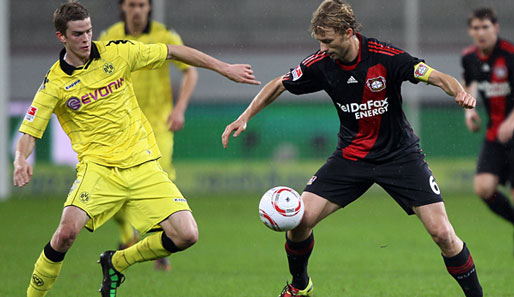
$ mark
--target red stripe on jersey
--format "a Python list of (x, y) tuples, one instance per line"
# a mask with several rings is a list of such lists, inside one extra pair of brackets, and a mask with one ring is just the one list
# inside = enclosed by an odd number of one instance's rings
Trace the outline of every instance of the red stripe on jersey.
[(370, 46), (372, 45), (369, 46), (370, 50), (377, 50), (391, 53), (395, 55), (400, 54), (400, 53), (386, 48), (382, 48), (374, 46)]
[(477, 47), (473, 45), (474, 46), (470, 46), (462, 50), (461, 55), (464, 56), (472, 53), (477, 51)]
[(399, 52), (393, 51), (386, 48), (382, 48), (374, 46), (369, 45), (371, 46), (369, 46), (370, 51), (373, 51), (377, 50), (379, 51), (388, 52), (395, 55), (400, 54)]
[[(354, 160), (361, 159), (367, 156), (376, 142), (378, 137), (381, 123), (382, 115), (379, 114), (374, 116), (369, 116), (358, 119), (358, 123), (359, 129), (357, 134), (350, 145), (342, 149), (343, 158)], [(366, 85), (363, 90), (362, 101), (366, 106), (368, 101), (374, 101), (385, 100), (387, 87), (378, 92), (372, 92), (367, 84)], [(378, 64), (368, 69), (366, 80), (380, 77), (384, 78), (384, 83), (386, 83), (386, 70), (384, 66), (380, 64)], [(359, 111), (353, 114), (356, 115)]]
[(304, 63), (305, 66), (310, 67), (310, 66), (318, 61), (319, 61), (327, 57), (328, 56), (329, 56), (328, 54), (324, 54), (324, 55), (319, 56), (311, 60), (307, 63)]
[(389, 52), (376, 50), (370, 49), (368, 50), (371, 52), (379, 53), (391, 56), (393, 56), (397, 55), (397, 54)]
[(383, 44), (371, 41), (369, 41), (368, 44), (368, 46), (387, 50), (398, 53), (404, 53), (404, 51), (389, 46), (383, 45)]
[(500, 48), (510, 53), (510, 54), (514, 54), (514, 45), (509, 42), (505, 41), (506, 40), (501, 40), (500, 43)]
[[(495, 96), (489, 98), (490, 124), (487, 130), (486, 135), (486, 139), (493, 142), (496, 138), (498, 133), (498, 129), (501, 124), (505, 119), (506, 115), (506, 96)], [(498, 83), (504, 83), (508, 81), (508, 72), (505, 57), (501, 57), (497, 58), (492, 69), (491, 78), (491, 84)], [(497, 77), (499, 73), (502, 77)]]
[(302, 63), (303, 64), (307, 66), (308, 63), (312, 62), (312, 61), (321, 57), (325, 57), (329, 55), (328, 54), (324, 52), (319, 52), (317, 53), (312, 55), (304, 60)]

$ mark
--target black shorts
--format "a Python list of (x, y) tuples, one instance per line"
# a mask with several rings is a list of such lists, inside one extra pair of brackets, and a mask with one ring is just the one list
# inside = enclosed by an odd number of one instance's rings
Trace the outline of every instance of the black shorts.
[(512, 188), (514, 185), (514, 145), (504, 145), (500, 143), (488, 141), (487, 140), (483, 142), (478, 160), (476, 172), (479, 173), (489, 173), (498, 176), (501, 184), (505, 184), (508, 180)]
[(379, 164), (370, 163), (362, 160), (355, 161), (344, 159), (340, 151), (336, 151), (310, 180), (304, 190), (318, 195), (343, 207), (354, 201), (362, 195), (375, 183), (379, 185), (410, 215), (414, 214), (413, 207), (425, 205), (443, 201), (439, 188), (422, 154), (418, 153), (411, 153), (399, 159)]

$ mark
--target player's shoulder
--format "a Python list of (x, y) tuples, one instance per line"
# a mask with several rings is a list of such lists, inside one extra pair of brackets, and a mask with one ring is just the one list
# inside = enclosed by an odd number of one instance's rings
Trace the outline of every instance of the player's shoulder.
[(112, 25), (108, 28), (100, 33), (100, 37), (99, 38), (100, 40), (119, 39), (123, 38), (125, 35), (125, 23), (121, 21)]
[(478, 48), (474, 45), (470, 45), (472, 46), (468, 46), (461, 51), (461, 56), (463, 57), (467, 57), (471, 56), (476, 55), (477, 49)]
[(149, 33), (150, 37), (155, 41), (153, 42), (160, 42), (172, 44), (182, 44), (181, 38), (179, 34), (172, 28), (169, 27), (162, 23), (154, 21), (152, 21), (150, 25), (150, 29)]
[(511, 55), (514, 54), (514, 45), (513, 43), (509, 41), (504, 39), (500, 39), (499, 42), (499, 48), (507, 53)]
[(302, 60), (301, 64), (305, 66), (306, 67), (310, 67), (314, 65), (319, 65), (320, 63), (321, 62), (327, 59), (330, 59), (330, 56), (327, 52), (319, 50), (312, 54), (311, 54), (304, 59)]
[(377, 55), (381, 57), (393, 57), (398, 55), (405, 54), (405, 51), (389, 43), (381, 41), (375, 38), (364, 38), (363, 36), (362, 41), (367, 47), (368, 52), (373, 55)]

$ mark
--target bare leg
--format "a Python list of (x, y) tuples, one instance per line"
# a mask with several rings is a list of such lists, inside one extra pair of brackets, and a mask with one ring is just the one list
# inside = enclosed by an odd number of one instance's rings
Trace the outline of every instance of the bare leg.
[(467, 297), (483, 297), (482, 289), (479, 283), (473, 260), (468, 249), (461, 239), (457, 237), (453, 228), (448, 219), (443, 202), (440, 202), (413, 208), (414, 210), (437, 245), (440, 247), (447, 270), (458, 282)]

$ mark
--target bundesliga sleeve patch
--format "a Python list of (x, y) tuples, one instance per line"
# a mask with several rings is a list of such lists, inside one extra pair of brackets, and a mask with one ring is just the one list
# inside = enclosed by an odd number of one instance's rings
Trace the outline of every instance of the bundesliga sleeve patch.
[(291, 71), (291, 73), (293, 81), (295, 81), (299, 79), (300, 79), (303, 74), (302, 69), (301, 71), (301, 67), (299, 64), (295, 69)]
[(38, 110), (39, 109), (33, 106), (30, 106), (25, 116), (25, 120), (30, 121), (28, 122), (33, 122)]
[(431, 67), (422, 62), (420, 62), (414, 66), (414, 77), (418, 80), (425, 82), (428, 82), (428, 77), (429, 79), (430, 74), (433, 70)]

